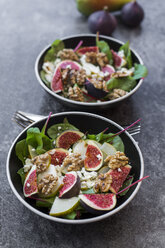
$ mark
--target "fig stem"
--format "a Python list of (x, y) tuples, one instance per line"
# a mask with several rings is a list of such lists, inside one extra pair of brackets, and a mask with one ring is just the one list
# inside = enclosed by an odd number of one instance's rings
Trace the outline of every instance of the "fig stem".
[(103, 10), (107, 12), (108, 12), (108, 6), (107, 5), (103, 7)]
[(126, 190), (136, 184), (149, 177), (149, 176), (150, 175), (146, 176), (136, 181), (130, 185), (128, 186), (124, 189), (116, 193), (116, 195), (118, 195)]
[(140, 121), (141, 121), (141, 118), (139, 119), (133, 123), (129, 126), (122, 130), (110, 137), (114, 137), (118, 135), (119, 135), (130, 128), (131, 127), (135, 125)]
[(73, 51), (76, 52), (83, 43), (82, 39), (78, 44)]

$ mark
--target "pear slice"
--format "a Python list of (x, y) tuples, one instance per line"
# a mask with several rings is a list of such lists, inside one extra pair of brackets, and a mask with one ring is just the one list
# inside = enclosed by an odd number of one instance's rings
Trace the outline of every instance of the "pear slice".
[(114, 148), (115, 147), (110, 144), (106, 142), (104, 142), (102, 146), (100, 148), (103, 154), (104, 160), (107, 156), (112, 155), (113, 155), (118, 151)]
[(56, 197), (54, 202), (50, 210), (49, 215), (54, 216), (63, 216), (70, 213), (75, 209), (78, 207), (79, 203), (79, 197), (74, 197), (67, 199), (61, 199), (58, 197)]
[(30, 145), (28, 145), (28, 149), (30, 156), (31, 159), (37, 156), (38, 156), (38, 155), (35, 148)]

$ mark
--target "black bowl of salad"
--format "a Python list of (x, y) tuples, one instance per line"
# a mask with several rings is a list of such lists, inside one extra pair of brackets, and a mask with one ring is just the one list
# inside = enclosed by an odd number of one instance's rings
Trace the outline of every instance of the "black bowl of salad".
[(44, 218), (54, 221), (64, 223), (77, 224), (88, 223), (104, 219), (116, 213), (126, 206), (134, 197), (138, 191), (141, 183), (131, 185), (136, 181), (143, 177), (144, 169), (143, 157), (137, 144), (127, 131), (121, 133), (122, 127), (108, 119), (97, 115), (83, 112), (65, 112), (50, 116), (34, 123), (20, 133), (13, 143), (8, 154), (7, 163), (7, 175), (9, 183), (15, 195), (28, 209)]
[(116, 39), (104, 36), (88, 35), (78, 35), (60, 39), (62, 40), (57, 39), (50, 45), (41, 51), (35, 63), (35, 71), (37, 79), (43, 88), (60, 102), (68, 106), (81, 109), (99, 109), (108, 108), (126, 99), (134, 93), (135, 93), (142, 83), (144, 78), (147, 74), (147, 70), (138, 54), (129, 47), (129, 42), (124, 43)]

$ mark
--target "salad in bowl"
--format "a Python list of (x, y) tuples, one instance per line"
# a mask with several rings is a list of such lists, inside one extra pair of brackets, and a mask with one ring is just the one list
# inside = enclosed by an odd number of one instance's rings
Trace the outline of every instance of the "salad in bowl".
[[(44, 125), (45, 120), (35, 123), (25, 130), (15, 142), (9, 154), (8, 164), (12, 165), (8, 174), (9, 181), (13, 189), (13, 182), (15, 185), (14, 192), (19, 189), (21, 196), (21, 201), (29, 207), (29, 203), (32, 205), (36, 212), (43, 213), (51, 218), (65, 223), (71, 220), (77, 223), (85, 223), (86, 220), (99, 220), (101, 216), (108, 216), (118, 211), (122, 206), (126, 205), (137, 191), (140, 186), (135, 186), (130, 189), (125, 190), (133, 181), (143, 175), (143, 168), (141, 172), (138, 168), (143, 167), (143, 160), (140, 152), (132, 138), (123, 133), (124, 141), (119, 135), (120, 128), (119, 128), (105, 118), (93, 114), (77, 112), (57, 114), (48, 119)], [(17, 173), (20, 177), (16, 180), (16, 176), (13, 171), (14, 169), (13, 165), (10, 161), (12, 153), (15, 160), (18, 164), (17, 157), (22, 164)], [(92, 128), (94, 123), (105, 129), (96, 132), (96, 128)], [(110, 132), (104, 126), (108, 124), (111, 128)], [(77, 120), (77, 117), (82, 119), (81, 125)], [(88, 128), (83, 126), (85, 123)]]
[(137, 63), (134, 59), (133, 53), (129, 47), (129, 42), (119, 45), (117, 49), (113, 49), (107, 41), (102, 39), (100, 40), (98, 36), (96, 36), (95, 43), (94, 45), (86, 45), (86, 41), (82, 38), (78, 43), (76, 47), (69, 47), (65, 45), (65, 40), (55, 40), (49, 49), (45, 51), (42, 60), (41, 68), (39, 74), (40, 78), (47, 88), (59, 97), (73, 101), (79, 102), (82, 104), (87, 103), (102, 103), (111, 102), (127, 97), (128, 94), (136, 88), (138, 81), (147, 76), (147, 68), (141, 63)]

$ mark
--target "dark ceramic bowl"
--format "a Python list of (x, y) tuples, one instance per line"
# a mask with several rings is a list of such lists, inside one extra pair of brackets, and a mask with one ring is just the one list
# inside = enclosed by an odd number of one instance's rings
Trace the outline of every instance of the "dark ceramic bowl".
[[(95, 109), (99, 110), (113, 107), (117, 105), (129, 97), (137, 91), (137, 90), (141, 85), (143, 81), (143, 79), (138, 80), (137, 83), (136, 87), (127, 94), (124, 96), (117, 99), (101, 102), (92, 103), (74, 101), (63, 97), (59, 95), (54, 92), (48, 87), (45, 84), (42, 80), (40, 76), (40, 72), (42, 69), (45, 53), (50, 49), (50, 45), (49, 45), (41, 51), (36, 60), (35, 67), (35, 73), (39, 83), (48, 93), (55, 97), (56, 100), (63, 104), (67, 106), (72, 107), (79, 109), (93, 110)], [(81, 40), (83, 40), (83, 46), (94, 46), (95, 44), (96, 39), (96, 35), (91, 35), (84, 34), (80, 35), (77, 35), (68, 37), (61, 39), (64, 43), (66, 48), (75, 48), (80, 41)], [(116, 51), (120, 48), (119, 47), (124, 43), (120, 41), (111, 37), (104, 36), (100, 35), (100, 40), (104, 40), (110, 45), (111, 49), (112, 49)], [(133, 61), (134, 63), (143, 64), (143, 62), (139, 55), (132, 49), (131, 49)]]
[[(130, 189), (126, 195), (118, 199), (116, 207), (111, 211), (105, 214), (99, 216), (95, 216), (88, 214), (82, 219), (78, 220), (70, 220), (54, 217), (48, 215), (46, 210), (44, 210), (35, 206), (35, 200), (25, 198), (23, 194), (23, 189), (20, 177), (17, 173), (18, 169), (22, 167), (22, 163), (17, 157), (15, 153), (15, 147), (16, 143), (26, 137), (26, 132), (28, 128), (33, 126), (37, 127), (42, 128), (47, 118), (43, 118), (43, 119), (39, 121), (34, 123), (20, 133), (13, 143), (8, 154), (7, 163), (7, 175), (9, 183), (14, 193), (19, 200), (29, 209), (33, 212), (47, 219), (63, 223), (77, 224), (88, 223), (101, 220), (106, 218), (116, 213), (126, 206), (134, 197), (138, 191), (141, 183), (139, 183), (130, 188)], [(63, 122), (64, 117), (67, 117), (68, 121), (77, 127), (83, 132), (98, 133), (108, 127), (111, 132), (115, 133), (121, 130), (122, 127), (110, 120), (106, 118), (93, 114), (82, 112), (63, 112), (65, 113), (53, 114), (49, 121), (48, 126), (49, 127), (54, 124)], [(129, 158), (132, 165), (131, 174), (134, 174), (135, 176), (134, 180), (137, 180), (143, 177), (144, 167), (143, 158), (140, 150), (137, 144), (133, 138), (127, 133), (129, 132), (125, 132), (120, 134), (125, 146), (125, 153)]]

